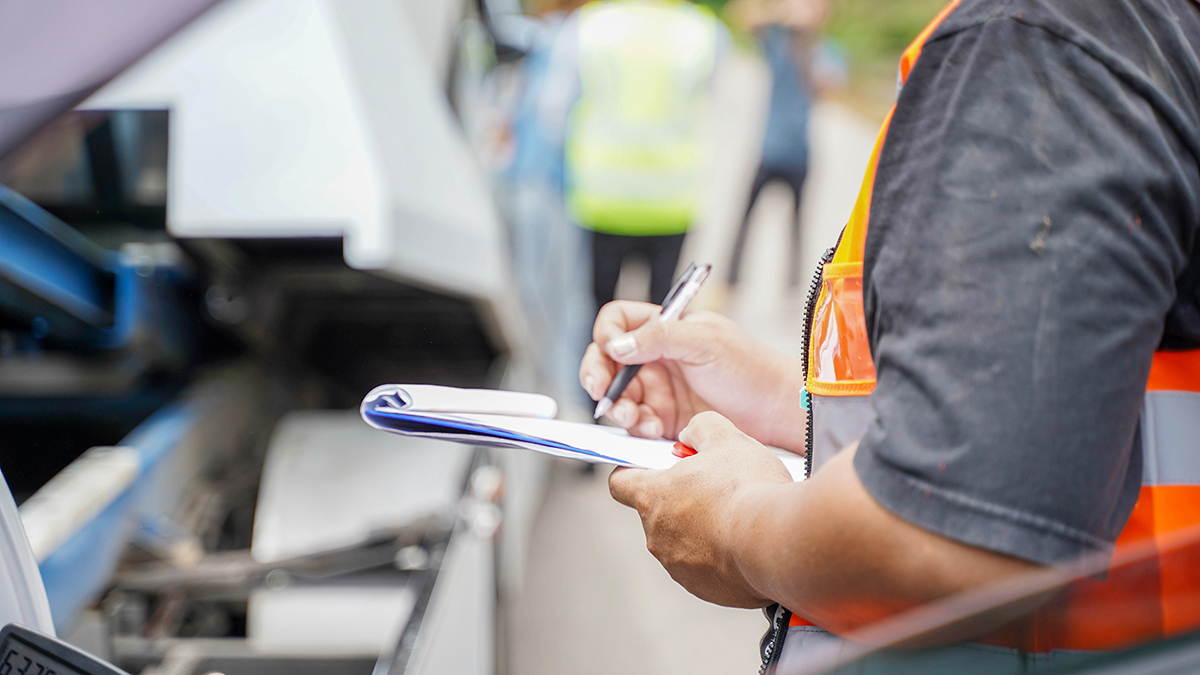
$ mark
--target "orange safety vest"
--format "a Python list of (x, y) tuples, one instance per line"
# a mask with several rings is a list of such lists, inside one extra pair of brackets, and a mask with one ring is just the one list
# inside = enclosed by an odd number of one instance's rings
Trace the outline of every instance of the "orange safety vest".
[[(868, 398), (875, 386), (875, 368), (869, 345), (863, 303), (863, 261), (876, 169), (895, 106), (882, 125), (855, 207), (836, 247), (827, 251), (811, 292), (807, 311), (808, 339), (803, 347), (806, 379), (802, 402), (809, 408), (808, 442), (810, 471), (862, 436), (873, 417)], [(1031, 622), (998, 631), (978, 642), (1028, 652), (1113, 649), (1200, 629), (1200, 546), (1191, 546), (1143, 564), (1114, 569), (1102, 580), (1080, 580), (1036, 613)], [(1141, 418), (1144, 464), (1143, 484), (1135, 507), (1116, 544), (1115, 557), (1151, 542), (1170, 542), (1170, 535), (1200, 523), (1200, 350), (1186, 351), (1159, 351), (1154, 354)], [(900, 66), (901, 84), (906, 80), (928, 38), (962, 1), (953, 0), (904, 52)], [(788, 653), (790, 638), (763, 650), (766, 659)], [(815, 625), (792, 613), (788, 626), (809, 627)]]

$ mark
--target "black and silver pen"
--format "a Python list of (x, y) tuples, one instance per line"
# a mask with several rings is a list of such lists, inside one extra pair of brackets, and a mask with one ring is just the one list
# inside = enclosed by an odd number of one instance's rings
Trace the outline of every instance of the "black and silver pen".
[[(699, 290), (711, 270), (711, 265), (707, 264), (697, 267), (693, 262), (675, 283), (663, 301), (660, 316), (660, 321), (672, 321), (678, 319)], [(594, 419), (598, 419), (608, 412), (640, 369), (641, 365), (626, 365), (620, 370), (595, 408)]]

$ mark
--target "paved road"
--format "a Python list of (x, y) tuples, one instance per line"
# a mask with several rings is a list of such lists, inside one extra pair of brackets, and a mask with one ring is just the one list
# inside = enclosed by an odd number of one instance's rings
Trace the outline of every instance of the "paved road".
[[(677, 586), (647, 551), (637, 513), (612, 501), (607, 492), (607, 469), (590, 476), (581, 474), (574, 463), (564, 462), (554, 468), (550, 489), (534, 529), (523, 591), (512, 610), (510, 672), (515, 675), (592, 674), (704, 675), (757, 672), (757, 642), (767, 626), (761, 612), (721, 608), (699, 601)], [(798, 353), (803, 290), (821, 252), (835, 240), (852, 207), (875, 136), (876, 125), (833, 103), (818, 104), (812, 123), (813, 156), (802, 212), (801, 291), (789, 292), (785, 287), (791, 197), (785, 188), (767, 188), (754, 212), (742, 283), (724, 302), (717, 283), (696, 303), (719, 306), (761, 340), (788, 353)], [(755, 168), (760, 121), (734, 125), (720, 120), (760, 120), (767, 78), (759, 65), (749, 61), (740, 63), (721, 86), (727, 92), (713, 112), (719, 129), (708, 211), (686, 246), (684, 259), (713, 261), (719, 271), (725, 267)]]

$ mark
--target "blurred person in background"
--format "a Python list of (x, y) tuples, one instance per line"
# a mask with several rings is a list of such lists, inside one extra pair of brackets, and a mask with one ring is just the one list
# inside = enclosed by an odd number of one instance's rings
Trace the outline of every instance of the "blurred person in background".
[(738, 232), (729, 265), (728, 282), (731, 289), (738, 283), (742, 257), (749, 229), (751, 212), (763, 188), (773, 182), (782, 182), (793, 193), (795, 209), (792, 220), (788, 280), (789, 288), (799, 286), (800, 211), (803, 188), (808, 171), (809, 147), (808, 131), (810, 112), (814, 96), (816, 62), (820, 46), (820, 30), (828, 12), (827, 0), (737, 0), (728, 9), (738, 24), (755, 35), (770, 70), (772, 86), (760, 163), (750, 193), (745, 214)]
[(564, 149), (564, 193), (568, 212), (575, 223), (590, 233), (592, 256), (592, 286), (597, 308), (613, 300), (622, 264), (631, 257), (641, 256), (650, 266), (649, 298), (661, 301), (670, 287), (686, 233), (697, 216), (701, 202), (701, 181), (708, 152), (707, 121), (714, 72), (729, 42), (726, 30), (709, 10), (682, 0), (605, 0), (584, 5), (568, 19), (560, 32), (547, 79), (544, 119), (561, 121), (553, 127), (561, 131)]
[(582, 406), (589, 402), (577, 386), (575, 375), (580, 356), (590, 337), (595, 311), (591, 295), (589, 234), (572, 224), (563, 201), (564, 178), (561, 95), (552, 79), (554, 49), (568, 16), (583, 3), (578, 0), (545, 0), (534, 4), (537, 31), (526, 56), (514, 64), (517, 90), (511, 104), (511, 134), (514, 146), (512, 158), (499, 177), (498, 201), (505, 207), (511, 238), (515, 277), (524, 302), (535, 346), (544, 357), (540, 364), (559, 401), (574, 400)]

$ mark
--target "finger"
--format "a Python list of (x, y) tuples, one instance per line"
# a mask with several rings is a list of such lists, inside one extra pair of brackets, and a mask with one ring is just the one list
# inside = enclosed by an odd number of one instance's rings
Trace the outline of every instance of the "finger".
[(615, 500), (622, 504), (636, 509), (639, 497), (645, 488), (647, 481), (651, 479), (653, 474), (658, 472), (642, 469), (637, 469), (618, 467), (609, 476), (610, 493)]
[(619, 300), (605, 304), (599, 311), (593, 327), (593, 341), (601, 345), (606, 344), (610, 339), (639, 327), (654, 317), (658, 316), (661, 310), (659, 305), (643, 302), (623, 301)]
[(637, 404), (645, 403), (646, 387), (646, 383), (643, 377), (643, 371), (648, 369), (642, 368), (634, 379), (629, 382), (620, 398), (628, 399)]
[(610, 420), (623, 429), (629, 430), (637, 425), (639, 421), (640, 413), (638, 404), (623, 396), (612, 406), (606, 415)]
[(705, 448), (718, 444), (741, 432), (728, 419), (716, 412), (708, 411), (695, 415), (679, 435), (679, 440), (699, 452), (703, 452)]
[(598, 400), (603, 396), (620, 366), (607, 357), (597, 343), (591, 343), (587, 348), (581, 361), (579, 374), (580, 384), (593, 400)]
[(593, 327), (593, 343), (588, 346), (581, 364), (579, 377), (581, 385), (595, 401), (602, 396), (621, 365), (608, 358), (601, 347), (614, 337), (636, 328), (659, 314), (661, 307), (650, 303), (626, 301), (613, 301), (601, 308)]
[(636, 329), (613, 337), (606, 342), (596, 342), (603, 345), (604, 353), (613, 361), (624, 364), (642, 364), (663, 359), (675, 360), (691, 363), (702, 363), (723, 349), (719, 343), (719, 327), (707, 321), (662, 321), (655, 319), (646, 322)]
[(662, 438), (664, 431), (664, 424), (653, 408), (645, 404), (638, 406), (639, 414), (639, 419), (637, 424), (631, 431), (632, 435), (644, 438), (653, 439), (658, 439)]
[(675, 400), (677, 394), (667, 370), (658, 364), (647, 364), (641, 368), (635, 381), (641, 388), (641, 397), (633, 397), (633, 400), (650, 407), (663, 424), (663, 435), (676, 435), (679, 429), (678, 412), (679, 402)]
[[(639, 377), (634, 377), (605, 416), (622, 428), (628, 429), (640, 423), (641, 411), (645, 389)], [(608, 395), (606, 390), (603, 395)]]

